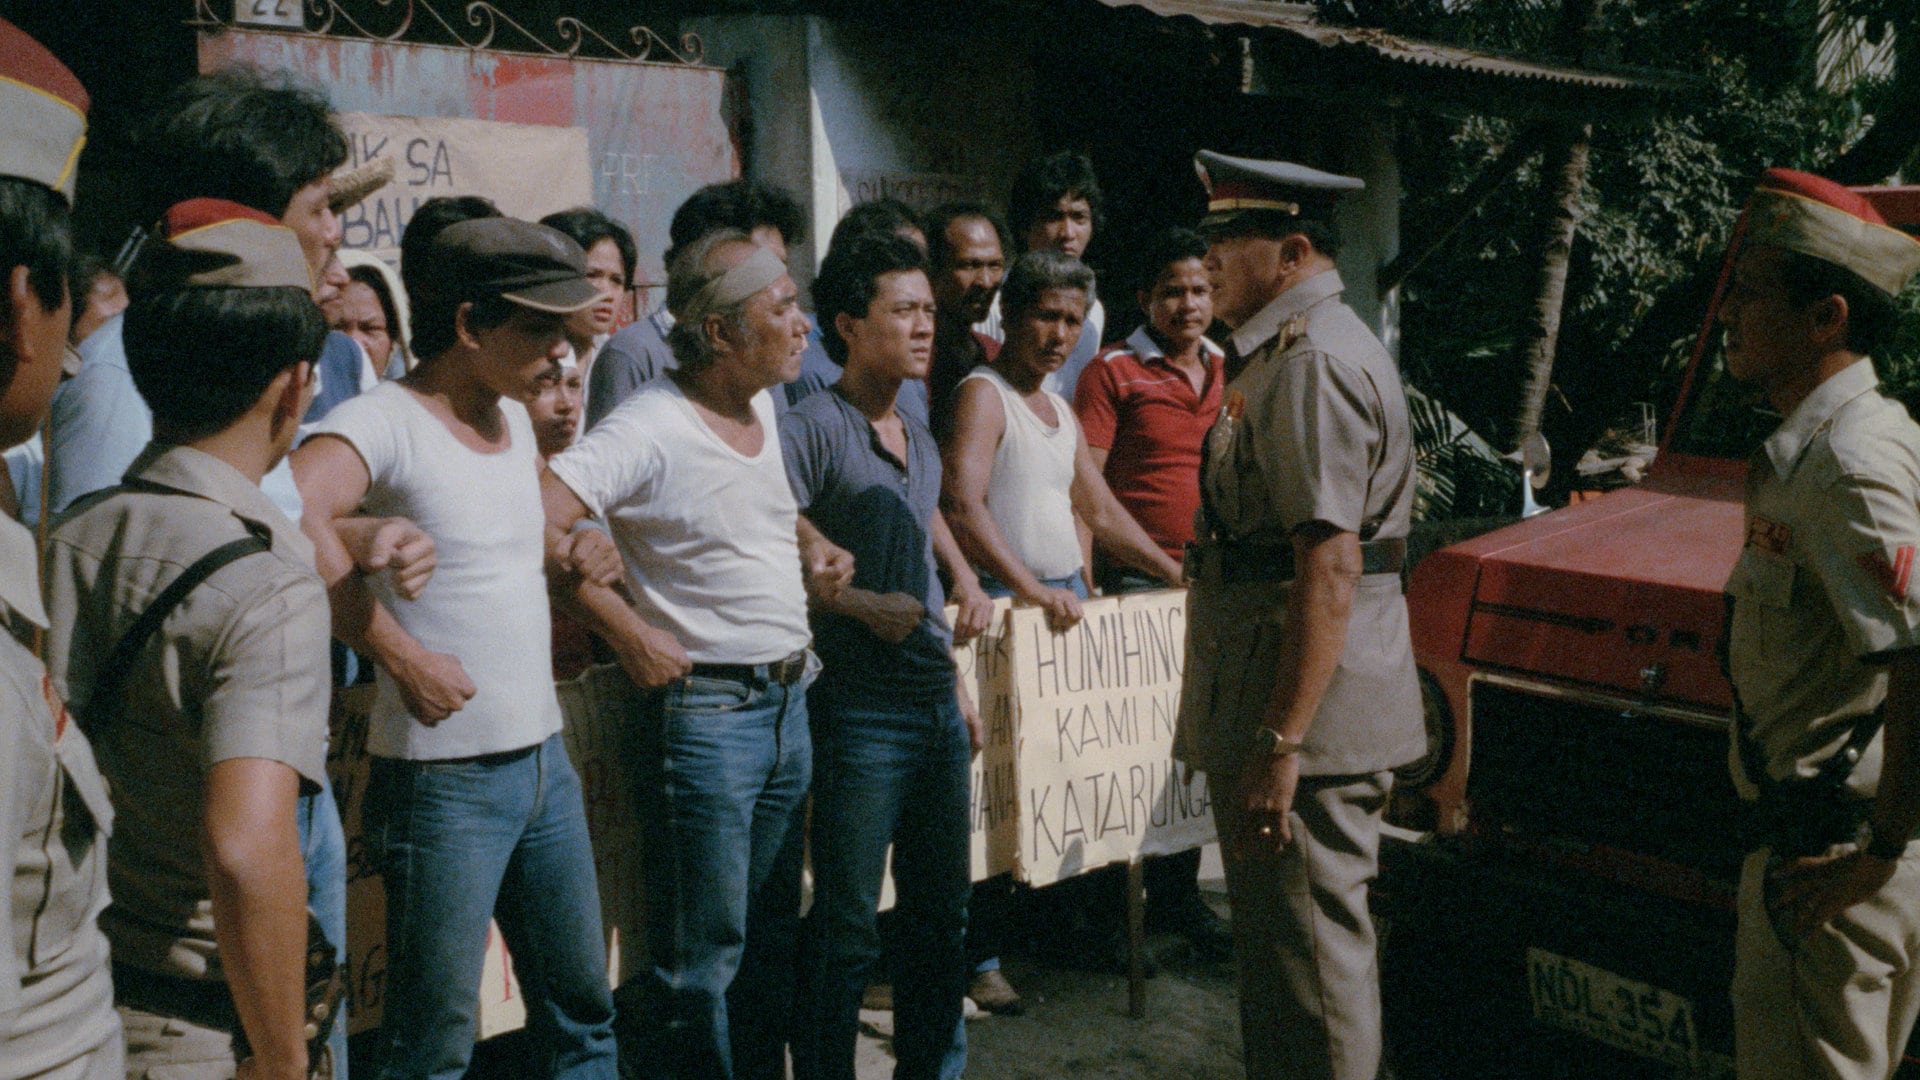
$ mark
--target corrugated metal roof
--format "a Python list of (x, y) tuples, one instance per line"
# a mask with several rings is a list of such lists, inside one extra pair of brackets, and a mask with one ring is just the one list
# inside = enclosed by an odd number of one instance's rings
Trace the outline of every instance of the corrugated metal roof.
[(1457, 46), (1410, 39), (1376, 29), (1338, 26), (1320, 22), (1312, 4), (1281, 2), (1277, 0), (1099, 0), (1113, 8), (1141, 8), (1164, 17), (1186, 16), (1210, 25), (1236, 25), (1282, 32), (1301, 37), (1323, 48), (1361, 50), (1383, 61), (1505, 79), (1583, 87), (1604, 91), (1644, 91), (1669, 89), (1679, 85), (1675, 80), (1594, 71), (1586, 69), (1533, 62)]

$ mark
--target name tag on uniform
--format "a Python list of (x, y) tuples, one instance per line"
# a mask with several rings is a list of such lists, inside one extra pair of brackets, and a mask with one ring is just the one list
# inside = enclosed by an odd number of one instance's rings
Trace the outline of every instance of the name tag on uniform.
[(1792, 528), (1787, 525), (1754, 513), (1748, 520), (1746, 546), (1759, 549), (1774, 554), (1784, 554), (1792, 540)]

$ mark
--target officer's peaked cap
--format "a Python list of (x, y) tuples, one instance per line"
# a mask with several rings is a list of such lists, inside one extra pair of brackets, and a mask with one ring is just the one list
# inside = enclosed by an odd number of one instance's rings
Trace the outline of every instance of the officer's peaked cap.
[(1219, 227), (1249, 212), (1297, 217), (1328, 205), (1341, 194), (1365, 188), (1362, 180), (1287, 162), (1234, 157), (1203, 149), (1194, 156), (1195, 168), (1210, 197), (1206, 214), (1201, 223), (1202, 229)]

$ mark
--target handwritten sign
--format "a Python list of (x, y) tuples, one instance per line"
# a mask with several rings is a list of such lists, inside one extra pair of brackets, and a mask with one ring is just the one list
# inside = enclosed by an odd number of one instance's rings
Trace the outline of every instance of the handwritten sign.
[(948, 202), (977, 201), (986, 196), (987, 184), (980, 177), (938, 173), (844, 169), (839, 174), (842, 196), (842, 208), (884, 198), (897, 200), (923, 213)]
[(397, 261), (400, 238), (416, 207), (432, 197), (478, 195), (492, 200), (504, 214), (529, 220), (593, 202), (594, 184), (586, 129), (459, 118), (397, 116), (348, 111), (337, 116), (350, 144), (349, 166), (356, 167), (381, 157), (394, 161), (393, 180), (341, 215), (342, 247), (371, 252), (391, 262)]
[[(1015, 870), (1018, 859), (1019, 821), (1019, 787), (1016, 771), (1016, 723), (1011, 694), (1011, 638), (1006, 632), (1010, 600), (998, 600), (987, 632), (952, 651), (960, 678), (972, 696), (984, 727), (985, 746), (973, 759), (970, 772), (971, 875), (977, 881)], [(949, 626), (957, 616), (957, 609), (948, 608)]]
[(1063, 635), (1050, 630), (1040, 608), (1015, 608), (1010, 615), (1012, 704), (1019, 728), (1017, 763), (1020, 794), (1020, 876), (1037, 887), (1137, 855), (1172, 853), (1206, 844), (1214, 835), (1205, 780), (1170, 759), (1184, 660), (1186, 596), (1179, 590), (1094, 599), (1083, 604), (1085, 619)]

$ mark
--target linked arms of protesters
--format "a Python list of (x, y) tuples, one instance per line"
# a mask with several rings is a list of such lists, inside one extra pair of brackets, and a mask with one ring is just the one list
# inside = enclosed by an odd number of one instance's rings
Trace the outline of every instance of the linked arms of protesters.
[[(617, 591), (590, 575), (579, 575), (570, 597), (563, 597), (613, 649), (630, 678), (642, 689), (659, 688), (685, 676), (691, 669), (691, 661), (681, 643), (672, 634), (646, 623)], [(589, 514), (589, 508), (569, 486), (550, 470), (542, 473), (540, 484), (549, 553), (558, 552), (572, 534), (573, 526)]]
[(322, 434), (309, 439), (293, 452), (289, 460), (304, 506), (302, 529), (316, 548), (316, 567), (330, 595), (334, 636), (356, 649), (369, 654), (393, 677), (411, 716), (423, 723), (434, 725), (464, 706), (477, 690), (456, 656), (429, 651), (410, 635), (368, 589), (364, 579), (354, 573), (356, 563), (335, 525), (355, 515), (372, 482), (362, 456), (343, 438)]

